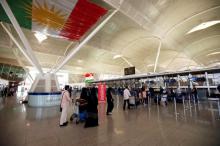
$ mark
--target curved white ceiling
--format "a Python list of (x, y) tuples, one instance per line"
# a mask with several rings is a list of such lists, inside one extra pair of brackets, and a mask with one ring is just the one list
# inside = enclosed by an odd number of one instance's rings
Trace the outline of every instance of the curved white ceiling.
[[(83, 73), (87, 72), (115, 74), (123, 74), (123, 68), (133, 65), (142, 73), (153, 72), (158, 47), (161, 39), (162, 43), (161, 51), (158, 60), (158, 67), (156, 72), (175, 71), (186, 69), (192, 69), (198, 67), (209, 67), (214, 65), (219, 67), (220, 57), (220, 48), (220, 24), (214, 25), (205, 29), (187, 34), (192, 28), (202, 23), (216, 20), (220, 20), (220, 0), (134, 0), (102, 0), (113, 7), (110, 9), (120, 8), (118, 13), (69, 61), (63, 68), (73, 73)], [(52, 67), (57, 62), (59, 58), (65, 57), (64, 53), (67, 46), (72, 42), (68, 41), (49, 37), (48, 39), (39, 44), (33, 33), (27, 30), (23, 29), (39, 61), (43, 67)], [(0, 30), (0, 62), (16, 63), (11, 60), (16, 59), (9, 49), (16, 48), (16, 45), (9, 45), (12, 43), (1, 27)], [(12, 26), (8, 25), (15, 37), (19, 40)], [(122, 55), (123, 57), (113, 59), (114, 55)], [(25, 65), (30, 65), (26, 60), (21, 57)], [(74, 42), (71, 48), (67, 50), (67, 54), (73, 46), (78, 42)], [(95, 0), (95, 2), (102, 4), (100, 0)], [(83, 60), (83, 62), (79, 62), (76, 60)], [(214, 55), (207, 55), (212, 53)]]

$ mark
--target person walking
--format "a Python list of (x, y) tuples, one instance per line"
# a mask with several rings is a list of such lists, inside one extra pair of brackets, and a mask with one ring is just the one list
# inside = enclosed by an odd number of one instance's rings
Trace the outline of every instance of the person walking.
[(68, 124), (67, 118), (67, 114), (69, 106), (69, 105), (71, 101), (70, 95), (68, 89), (69, 91), (69, 86), (67, 85), (65, 85), (64, 90), (62, 93), (61, 101), (61, 105), (60, 105), (62, 110), (61, 112), (60, 123), (60, 127), (65, 126), (69, 125)]
[(90, 88), (92, 89), (88, 89), (90, 90), (88, 98), (87, 110), (88, 118), (87, 116), (85, 124), (84, 126), (85, 128), (98, 126), (98, 110), (97, 108), (98, 104), (97, 91), (95, 87)]
[(196, 104), (197, 102), (198, 104), (198, 94), (197, 89), (195, 85), (193, 85), (192, 93)]
[(129, 98), (131, 96), (130, 92), (128, 88), (128, 86), (126, 86), (123, 92), (124, 99), (123, 110), (125, 110), (126, 104), (127, 102), (127, 106), (129, 110), (130, 109)]
[(114, 100), (112, 96), (112, 89), (110, 86), (107, 90), (107, 110), (106, 114), (109, 115), (113, 114), (112, 113), (112, 111), (114, 107)]

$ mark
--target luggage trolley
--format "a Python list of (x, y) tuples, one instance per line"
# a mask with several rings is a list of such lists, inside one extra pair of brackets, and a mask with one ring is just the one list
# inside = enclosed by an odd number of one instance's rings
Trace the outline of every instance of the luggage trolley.
[(79, 122), (84, 122), (86, 120), (87, 116), (86, 108), (87, 104), (87, 101), (83, 99), (76, 99), (76, 100), (73, 107), (73, 113), (71, 117), (70, 116), (70, 121), (74, 121), (77, 125)]

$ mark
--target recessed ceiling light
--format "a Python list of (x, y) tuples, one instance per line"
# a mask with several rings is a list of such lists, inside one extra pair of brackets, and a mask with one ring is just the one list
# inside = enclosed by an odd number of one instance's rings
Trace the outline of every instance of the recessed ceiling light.
[(220, 20), (216, 20), (214, 21), (210, 21), (202, 23), (194, 27), (189, 31), (186, 33), (189, 34), (196, 31), (202, 30), (217, 24), (220, 23)]
[(82, 70), (82, 67), (76, 67), (77, 70)]
[(116, 59), (122, 57), (122, 55), (115, 55), (114, 54), (113, 59)]
[(76, 61), (79, 63), (82, 63), (84, 61), (80, 59)]
[(212, 62), (207, 66), (211, 67), (220, 66), (220, 62), (213, 62), (212, 64)]
[(155, 65), (154, 64), (151, 64), (147, 65), (147, 67), (151, 67)]
[(220, 52), (215, 52), (207, 54), (207, 56), (215, 55), (220, 54)]
[(47, 39), (47, 36), (40, 32), (35, 32), (35, 34), (34, 34), (40, 44), (42, 42), (46, 39)]

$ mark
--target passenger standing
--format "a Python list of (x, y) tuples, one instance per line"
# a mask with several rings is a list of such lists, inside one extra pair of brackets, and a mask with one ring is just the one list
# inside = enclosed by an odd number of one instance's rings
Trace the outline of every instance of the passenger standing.
[(175, 95), (174, 89), (171, 87), (170, 89), (171, 101), (174, 101)]
[(63, 92), (62, 93), (61, 102), (61, 106), (62, 110), (60, 120), (60, 126), (67, 126), (68, 123), (67, 118), (67, 114), (70, 102), (71, 102), (71, 99), (69, 93), (68, 89), (69, 91), (69, 87), (70, 86), (66, 85)]
[(123, 110), (125, 110), (126, 104), (127, 102), (127, 106), (129, 110), (130, 109), (129, 98), (131, 96), (130, 92), (128, 88), (128, 86), (126, 86), (124, 91), (123, 92), (124, 99)]
[(78, 100), (80, 104), (79, 107), (79, 111), (80, 121), (85, 121), (87, 116), (87, 111), (88, 107), (87, 107), (90, 94), (89, 88), (83, 87), (80, 95), (80, 99)]
[(86, 119), (85, 126), (84, 126), (85, 128), (89, 127), (93, 127), (98, 126), (98, 110), (97, 108), (98, 104), (97, 91), (95, 87), (92, 87), (90, 90), (90, 92), (88, 98), (87, 111), (88, 117)]
[(88, 89), (84, 87), (83, 87), (80, 95), (80, 99), (82, 99), (88, 101), (88, 95), (89, 97), (88, 90)]
[(4, 89), (4, 97), (7, 97), (8, 95), (8, 87), (7, 85)]
[(138, 95), (140, 103), (141, 104), (143, 104), (143, 98), (142, 93), (142, 89), (138, 89)]
[(148, 103), (147, 95), (146, 88), (144, 87), (142, 87), (142, 94), (144, 105), (145, 107)]
[(161, 99), (163, 103), (164, 102), (167, 107), (168, 102), (167, 104), (167, 102), (168, 92), (167, 94), (167, 89), (164, 88), (163, 91)]
[(160, 86), (160, 93), (159, 91), (160, 95), (161, 97), (163, 93), (163, 91), (164, 89)]
[(187, 90), (188, 99), (191, 100), (192, 96), (192, 90), (189, 84)]
[(151, 87), (149, 88), (150, 98), (154, 98), (154, 89)]
[(192, 93), (195, 101), (197, 104), (198, 100), (197, 89), (195, 85), (193, 85)]
[(108, 106), (107, 104), (107, 110), (106, 114), (109, 115), (113, 114), (112, 113), (112, 111), (114, 107), (114, 100), (112, 96), (112, 89), (110, 86), (107, 90), (107, 102)]

